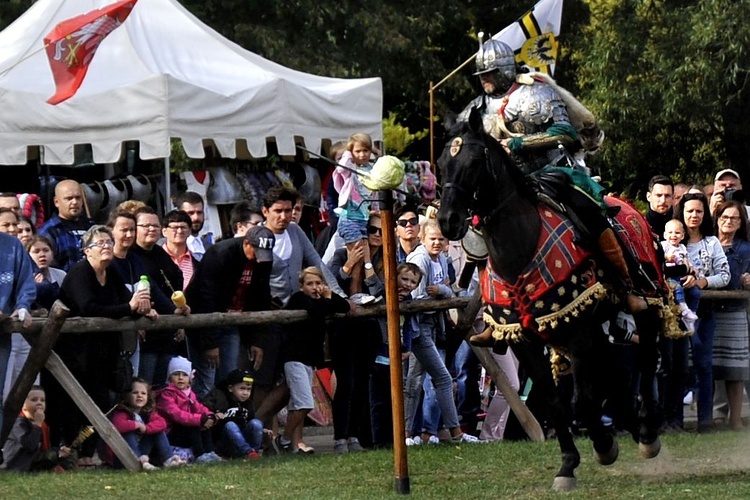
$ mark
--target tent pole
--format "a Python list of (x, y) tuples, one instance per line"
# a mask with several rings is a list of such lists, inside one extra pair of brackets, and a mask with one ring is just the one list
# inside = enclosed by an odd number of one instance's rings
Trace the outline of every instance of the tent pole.
[(165, 191), (165, 206), (162, 207), (162, 216), (166, 214), (171, 208), (171, 190), (170, 167), (170, 157), (168, 156), (164, 158), (164, 169)]

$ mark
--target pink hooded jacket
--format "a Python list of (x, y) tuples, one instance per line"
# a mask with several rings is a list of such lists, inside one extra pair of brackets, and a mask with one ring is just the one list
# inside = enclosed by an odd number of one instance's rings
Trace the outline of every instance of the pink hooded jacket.
[(177, 425), (189, 427), (200, 427), (203, 415), (214, 415), (209, 409), (199, 402), (194, 392), (191, 389), (188, 396), (181, 390), (171, 384), (156, 393), (156, 403), (157, 409), (167, 422), (168, 426)]

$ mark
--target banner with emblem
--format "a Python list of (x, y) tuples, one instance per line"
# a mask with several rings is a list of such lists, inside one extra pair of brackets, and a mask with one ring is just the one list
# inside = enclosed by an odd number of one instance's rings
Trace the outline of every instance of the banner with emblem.
[(56, 105), (72, 97), (81, 85), (84, 79), (91, 61), (99, 45), (107, 36), (124, 22), (138, 0), (122, 0), (113, 4), (63, 21), (56, 25), (44, 39), (45, 46), (56, 87), (56, 93), (46, 101), (50, 104)]
[(492, 38), (506, 43), (514, 50), (516, 62), (520, 65), (524, 65), (535, 71), (553, 75), (558, 52), (558, 45), (557, 38), (560, 32), (563, 0), (540, 0), (535, 6), (515, 22), (496, 34)]

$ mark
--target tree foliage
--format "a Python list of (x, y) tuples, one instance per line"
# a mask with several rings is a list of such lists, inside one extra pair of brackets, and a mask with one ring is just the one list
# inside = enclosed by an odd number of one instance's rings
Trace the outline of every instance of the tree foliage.
[[(750, 60), (750, 0), (565, 0), (560, 41), (562, 49), (555, 77), (559, 83), (575, 93), (601, 120), (607, 136), (602, 153), (589, 164), (617, 190), (639, 191), (655, 173), (666, 173), (684, 181), (705, 182), (716, 169), (729, 164), (743, 173), (750, 150), (750, 129), (743, 126), (750, 111), (747, 80)], [(415, 159), (427, 158), (430, 140), (422, 133), (429, 128), (429, 88), (466, 61), (477, 49), (477, 32), (496, 33), (534, 6), (535, 0), (504, 2), (480, 0), (442, 0), (407, 2), (400, 0), (341, 1), (285, 0), (182, 0), (183, 5), (206, 24), (241, 46), (275, 62), (300, 71), (332, 77), (381, 77), (384, 91), (384, 116), (389, 117), (388, 127), (405, 138), (403, 154)], [(473, 60), (434, 91), (434, 109), (438, 120), (448, 112), (459, 112), (480, 89), (472, 74)], [(0, 28), (5, 26), (33, 4), (33, 0), (6, 0), (0, 3)], [(443, 147), (441, 133), (436, 133), (436, 149)]]

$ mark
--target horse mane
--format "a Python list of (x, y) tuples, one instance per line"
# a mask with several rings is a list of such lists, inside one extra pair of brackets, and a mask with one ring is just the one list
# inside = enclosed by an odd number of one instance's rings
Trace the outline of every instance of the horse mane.
[[(536, 197), (532, 188), (532, 184), (528, 176), (524, 174), (516, 163), (500, 144), (500, 142), (490, 135), (483, 127), (475, 127), (471, 125), (470, 120), (466, 121), (453, 121), (447, 118), (445, 123), (447, 131), (448, 138), (469, 134), (476, 136), (481, 141), (502, 160), (507, 172), (512, 182), (517, 186), (520, 195), (530, 199), (535, 199)], [(475, 107), (471, 113), (479, 112)]]

